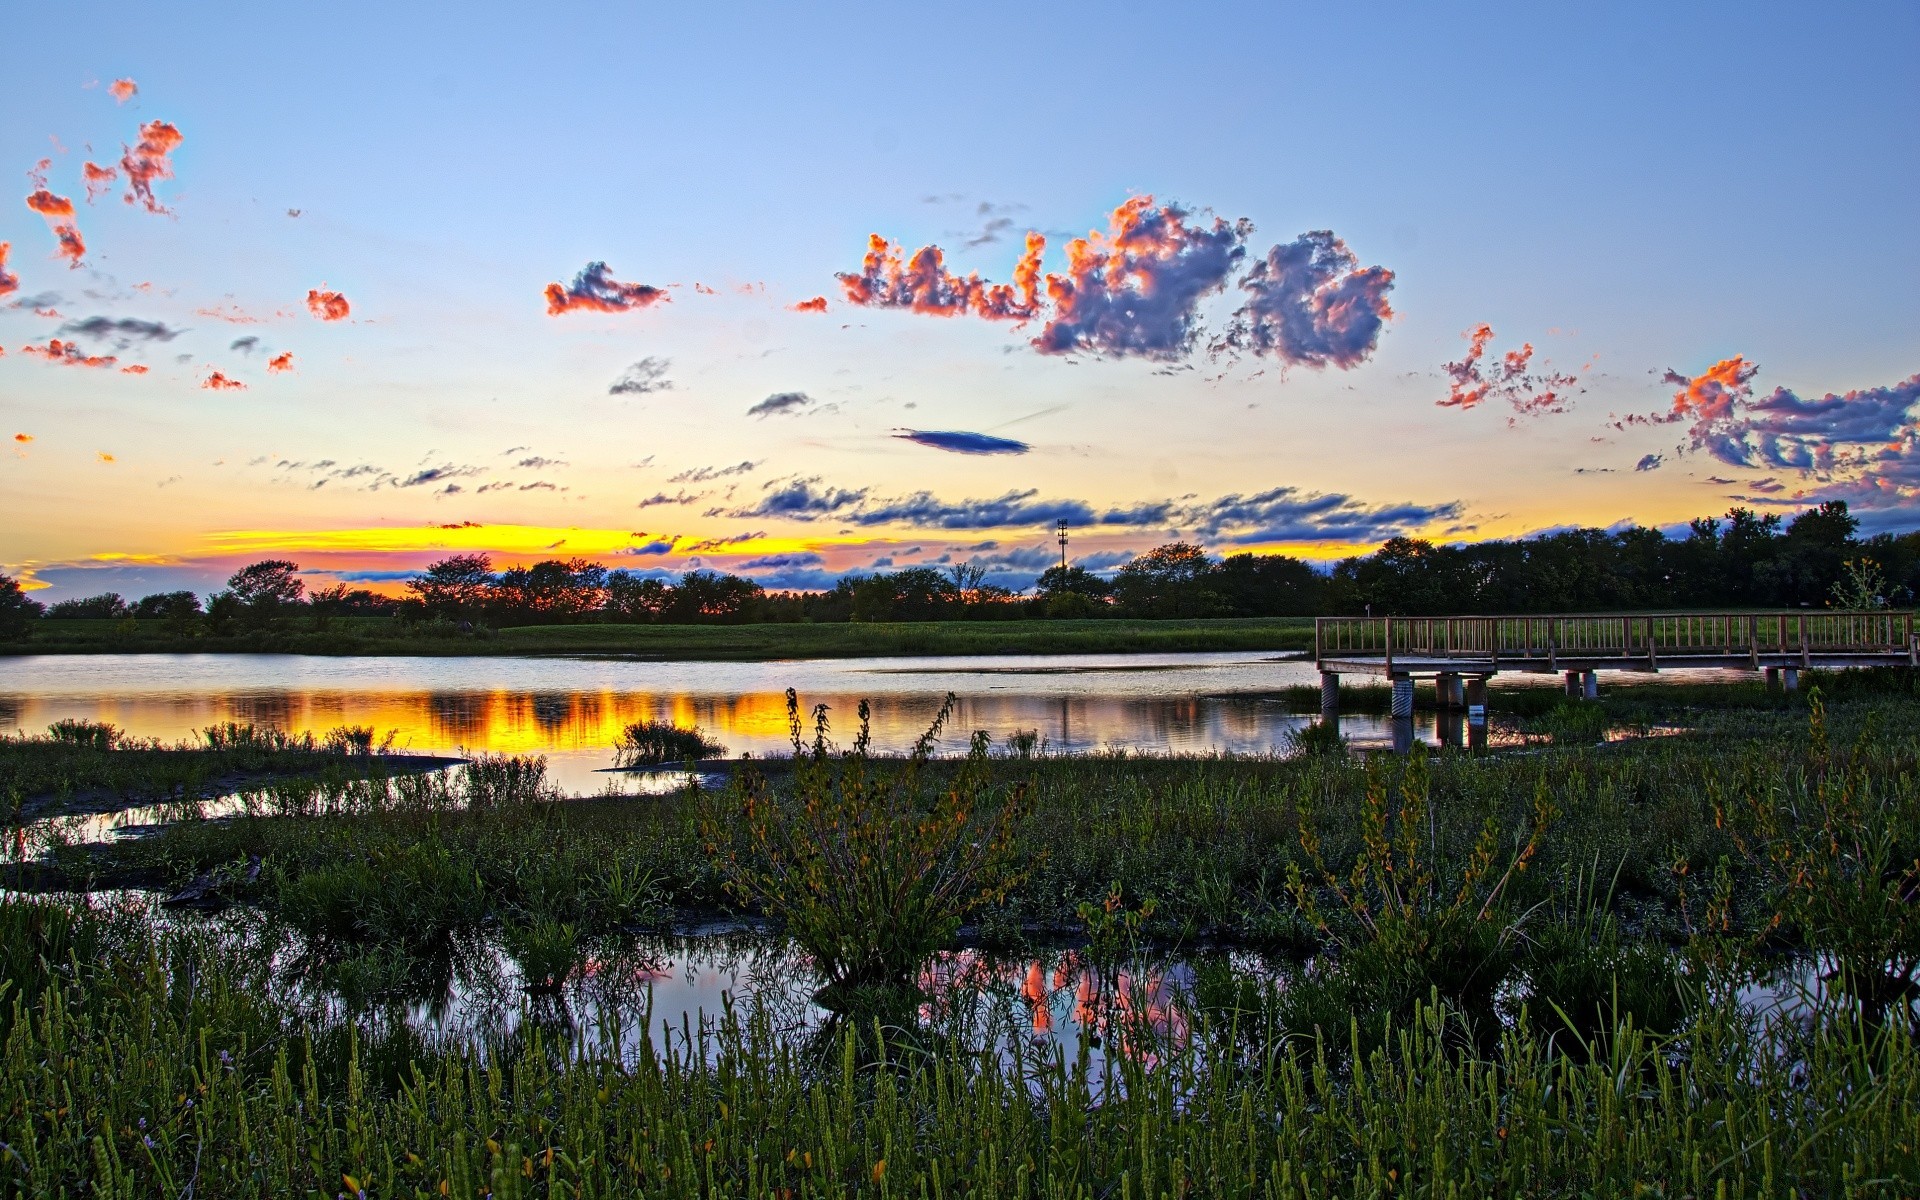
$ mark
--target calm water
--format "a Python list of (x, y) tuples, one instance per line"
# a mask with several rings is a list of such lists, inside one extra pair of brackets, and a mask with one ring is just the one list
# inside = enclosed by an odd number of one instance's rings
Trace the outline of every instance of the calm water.
[[(1285, 686), (1319, 683), (1311, 661), (1272, 654), (1248, 653), (886, 658), (762, 662), (643, 662), (577, 658), (361, 658), (255, 655), (125, 655), (0, 658), (0, 731), (38, 732), (63, 717), (109, 721), (136, 735), (180, 740), (213, 723), (236, 720), (318, 735), (343, 724), (397, 731), (395, 747), (419, 753), (497, 752), (546, 755), (554, 778), (576, 794), (635, 786), (629, 777), (604, 774), (623, 726), (644, 719), (700, 726), (735, 754), (776, 755), (788, 746), (784, 691), (795, 687), (805, 706), (828, 704), (838, 740), (851, 741), (859, 700), (871, 700), (876, 750), (902, 752), (925, 730), (949, 691), (960, 698), (944, 748), (960, 750), (973, 730), (987, 730), (997, 741), (1031, 730), (1055, 753), (1119, 749), (1160, 754), (1265, 754), (1282, 747), (1285, 732), (1314, 718), (1287, 712), (1275, 694)], [(1345, 714), (1341, 728), (1358, 746), (1391, 744), (1392, 730), (1386, 718)], [(1415, 717), (1414, 736), (1434, 742), (1438, 731), (1431, 712)], [(1552, 685), (1550, 677), (1501, 676), (1499, 686)]]
[[(948, 657), (784, 661), (767, 663), (643, 662), (558, 658), (435, 658), (185, 655), (0, 658), (0, 730), (38, 732), (63, 717), (109, 721), (136, 735), (179, 740), (212, 723), (239, 720), (318, 735), (344, 723), (398, 731), (395, 747), (426, 754), (477, 751), (545, 754), (555, 777), (572, 792), (597, 792), (607, 787), (615, 740), (630, 721), (657, 720), (700, 726), (734, 753), (778, 754), (788, 745), (784, 690), (796, 687), (804, 705), (829, 704), (836, 738), (850, 742), (860, 699), (871, 701), (876, 750), (904, 751), (926, 729), (947, 692), (960, 698), (945, 746), (957, 750), (977, 728), (1003, 738), (1032, 730), (1055, 752), (1123, 749), (1162, 753), (1265, 753), (1280, 747), (1284, 732), (1310, 718), (1287, 713), (1273, 693), (1290, 684), (1318, 684), (1311, 662), (1256, 653), (1167, 655)], [(1355, 716), (1343, 721), (1344, 730), (1358, 742), (1391, 740), (1385, 720)], [(1430, 715), (1419, 731), (1435, 735)]]

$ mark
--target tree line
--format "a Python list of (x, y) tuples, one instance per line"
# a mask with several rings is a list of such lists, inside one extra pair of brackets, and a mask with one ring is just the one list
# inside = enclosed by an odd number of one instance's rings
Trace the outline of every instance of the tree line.
[(1197, 545), (1177, 541), (1144, 552), (1107, 577), (1077, 566), (1049, 568), (1026, 593), (992, 585), (978, 562), (847, 576), (823, 592), (769, 591), (751, 579), (714, 570), (690, 570), (672, 581), (574, 558), (496, 570), (487, 554), (449, 555), (406, 581), (406, 596), (395, 598), (341, 584), (308, 592), (292, 560), (266, 560), (245, 566), (205, 601), (190, 591), (157, 592), (130, 602), (113, 592), (42, 606), (0, 574), (0, 636), (19, 637), (32, 619), (170, 621), (179, 632), (237, 633), (303, 614), (319, 628), (340, 617), (376, 617), (470, 627), (592, 622), (679, 624), (1123, 617), (1147, 618), (1288, 617), (1346, 614), (1419, 615), (1738, 607), (1907, 607), (1920, 591), (1920, 531), (1862, 538), (1845, 502), (1828, 502), (1787, 520), (1737, 507), (1722, 518), (1698, 518), (1680, 538), (1647, 527), (1570, 529), (1524, 539), (1445, 545), (1404, 536), (1323, 569), (1291, 556), (1244, 553), (1216, 558)]

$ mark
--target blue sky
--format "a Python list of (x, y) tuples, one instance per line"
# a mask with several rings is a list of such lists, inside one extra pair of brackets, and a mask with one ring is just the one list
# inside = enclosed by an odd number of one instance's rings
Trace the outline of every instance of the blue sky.
[[(754, 533), (737, 562), (816, 553), (829, 574), (925, 541), (929, 553), (1044, 542), (1038, 525), (965, 529), (743, 518), (797, 479), (892, 500), (923, 491), (952, 504), (1019, 492), (1096, 509), (1171, 502), (1185, 518), (1085, 530), (1088, 550), (1117, 554), (1178, 535), (1313, 554), (1361, 547), (1365, 534), (1233, 542), (1277, 525), (1205, 533), (1199, 512), (1228, 495), (1341, 495), (1355, 512), (1411, 505), (1425, 516), (1372, 531), (1499, 537), (1565, 523), (1672, 522), (1753, 496), (1818, 498), (1855, 477), (1737, 464), (1676, 442), (1681, 428), (1610, 425), (1608, 417), (1670, 410), (1669, 368), (1692, 378), (1737, 355), (1758, 366), (1752, 396), (1893, 389), (1920, 370), (1920, 244), (1910, 212), (1920, 173), (1920, 84), (1911, 68), (1920, 10), (1905, 4), (1813, 6), (833, 6), (327, 7), (70, 5), (15, 15), (16, 52), (0, 85), (0, 174), (52, 156), (49, 186), (76, 200), (90, 255), (69, 272), (36, 213), (0, 202), (17, 300), (58, 297), (0, 311), (0, 419), (28, 437), (0, 469), (3, 568), (65, 592), (214, 578), (280, 532), (323, 569), (403, 569), (435, 552), (388, 533), (470, 520), (495, 529), (622, 531), (683, 546)], [(868, 234), (946, 249), (952, 267), (1007, 281), (1028, 228), (1048, 235), (1048, 260), (1138, 194), (1254, 224), (1249, 258), (1311, 230), (1332, 230), (1362, 265), (1390, 269), (1393, 317), (1362, 364), (1322, 369), (1198, 353), (1179, 363), (1033, 353), (1028, 328), (847, 305), (834, 274), (858, 270)], [(1504, 403), (1440, 408), (1466, 332), (1486, 322), (1495, 355), (1528, 343), (1580, 387), (1567, 412), (1518, 418)], [(185, 135), (158, 193), (173, 215), (82, 197), (81, 160), (110, 162), (156, 118)], [(163, 322), (175, 337), (119, 351), (150, 374), (62, 369), (19, 351), (94, 315)], [(641, 312), (545, 315), (540, 290), (595, 261), (673, 297)], [(398, 482), (444, 466), (462, 489), (313, 487), (321, 462), (376, 467)], [(693, 504), (637, 506), (682, 472), (756, 463)], [(912, 430), (987, 434), (1029, 445), (1027, 453), (968, 455), (897, 435)], [(315, 322), (300, 301), (323, 284), (352, 299), (351, 322)], [(609, 384), (649, 357), (672, 388), (610, 396)], [(1913, 493), (1879, 486), (1869, 504), (1879, 524), (1903, 522)], [(518, 559), (564, 539), (503, 534), (484, 546)], [(1240, 299), (1231, 280), (1199, 313), (1217, 331)], [(809, 403), (759, 417), (747, 410), (786, 392)], [(614, 541), (581, 533), (570, 548), (617, 555)], [(201, 388), (213, 369), (247, 383), (245, 392)], [(124, 76), (140, 89), (123, 107), (104, 88)], [(266, 357), (287, 350), (296, 371), (267, 376)], [(237, 309), (266, 319), (237, 326), (204, 314)], [(827, 314), (788, 310), (822, 294)]]

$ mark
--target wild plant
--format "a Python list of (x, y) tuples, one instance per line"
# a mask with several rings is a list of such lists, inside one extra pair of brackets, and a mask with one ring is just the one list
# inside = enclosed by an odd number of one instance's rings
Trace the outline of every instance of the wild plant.
[(644, 721), (627, 724), (616, 744), (616, 764), (622, 767), (653, 766), (673, 762), (687, 762), (718, 757), (726, 753), (725, 747), (707, 738), (700, 728), (684, 729), (667, 722)]
[(558, 798), (557, 788), (546, 777), (546, 760), (544, 756), (520, 756), (479, 753), (472, 756), (462, 771), (462, 785), (467, 806), (471, 808), (495, 808), (551, 801)]
[(823, 998), (831, 1001), (871, 992), (906, 990), (929, 955), (950, 941), (966, 916), (1004, 900), (1021, 875), (1013, 866), (1013, 830), (1028, 808), (1028, 788), (1022, 781), (998, 791), (989, 783), (987, 734), (975, 733), (967, 756), (945, 779), (930, 779), (929, 758), (956, 702), (951, 695), (903, 764), (893, 768), (871, 762), (869, 711), (865, 701), (859, 707), (860, 728), (851, 752), (831, 754), (827, 708), (815, 707), (812, 744), (803, 738), (797, 695), (787, 692), (789, 729), (794, 751), (790, 785), (783, 793), (758, 771), (743, 771), (699, 821), (709, 857), (731, 897), (774, 918), (809, 955), (828, 983)]
[(48, 735), (52, 741), (60, 744), (99, 751), (111, 751), (122, 741), (125, 735), (118, 727), (110, 723), (78, 719), (62, 719), (51, 724), (48, 728)]
[(1920, 991), (1920, 782), (1910, 772), (1894, 777), (1866, 769), (1873, 723), (1865, 725), (1851, 754), (1839, 755), (1832, 748), (1825, 701), (1818, 688), (1809, 691), (1808, 737), (1803, 768), (1768, 788), (1749, 780), (1731, 797), (1715, 796), (1715, 819), (1732, 832), (1745, 859), (1765, 872), (1774, 908), (1767, 929), (1795, 935), (1807, 948), (1831, 958), (1831, 978), (1870, 1020), (1878, 1020), (1892, 1004), (1911, 1002)]
[(370, 726), (343, 725), (330, 730), (324, 737), (322, 744), (328, 753), (363, 756), (389, 753), (399, 733), (399, 729), (391, 729), (379, 743), (375, 742), (376, 731)]
[(1296, 789), (1301, 849), (1317, 880), (1312, 885), (1298, 863), (1288, 864), (1288, 889), (1304, 919), (1334, 948), (1327, 982), (1353, 1007), (1403, 1016), (1431, 991), (1489, 1030), (1495, 994), (1513, 966), (1526, 913), (1512, 911), (1507, 898), (1516, 878), (1527, 870), (1557, 814), (1542, 774), (1537, 780), (1528, 819), (1511, 837), (1490, 813), (1466, 855), (1449, 855), (1440, 842), (1440, 816), (1434, 810), (1426, 755), (1409, 756), (1397, 782), (1378, 759), (1368, 764), (1360, 814), (1360, 848), (1350, 869), (1340, 874), (1327, 862), (1309, 789)]
[(1281, 749), (1283, 756), (1293, 758), (1327, 757), (1344, 758), (1349, 754), (1349, 743), (1336, 724), (1324, 720), (1305, 723), (1285, 730), (1281, 736)]

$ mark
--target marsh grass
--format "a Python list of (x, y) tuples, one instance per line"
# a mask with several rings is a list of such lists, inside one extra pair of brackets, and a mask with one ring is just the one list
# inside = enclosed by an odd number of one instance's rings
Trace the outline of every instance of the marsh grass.
[(842, 756), (831, 752), (825, 706), (816, 707), (811, 744), (804, 737), (796, 693), (787, 691), (793, 766), (784, 788), (749, 769), (703, 815), (699, 826), (714, 868), (732, 898), (775, 920), (811, 957), (828, 982), (823, 1003), (845, 1008), (866, 994), (906, 990), (932, 952), (951, 941), (965, 917), (1002, 901), (1020, 879), (1012, 861), (1014, 829), (1026, 810), (1026, 788), (1019, 783), (997, 789), (988, 776), (988, 736), (976, 732), (966, 759), (937, 778), (928, 779), (930, 754), (955, 704), (951, 695), (903, 764), (880, 764), (869, 758), (868, 708), (862, 701), (854, 746)]
[[(727, 1011), (672, 1031), (528, 1019), (515, 1036), (477, 1047), (432, 1043), (408, 1025), (288, 1017), (260, 988), (260, 969), (204, 937), (145, 933), (123, 941), (95, 934), (113, 948), (26, 994), (9, 992), (0, 1064), (9, 1103), (0, 1107), (0, 1184), (11, 1194), (564, 1196), (642, 1194), (674, 1197), (1464, 1195), (1906, 1196), (1920, 1169), (1911, 1116), (1920, 1102), (1920, 1050), (1907, 1030), (1839, 1019), (1768, 1028), (1728, 1007), (1696, 1003), (1672, 1036), (1612, 1022), (1575, 1054), (1560, 1053), (1524, 1013), (1484, 1045), (1462, 1037), (1447, 1006), (1424, 1001), (1355, 1052), (1356, 1025), (1261, 1047), (1196, 1009), (1183, 1051), (1140, 1022), (1116, 1028), (1100, 1061), (1012, 1044), (989, 1054), (961, 1028), (945, 1038), (842, 1023), (820, 1044), (795, 1045), (761, 1012)], [(1244, 1021), (1221, 990), (1222, 1016)]]
[(726, 751), (725, 747), (707, 738), (699, 727), (684, 729), (667, 722), (644, 721), (627, 724), (615, 746), (616, 764), (621, 767), (654, 766), (677, 762), (689, 762), (723, 756)]

